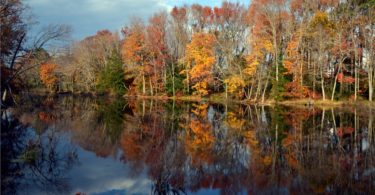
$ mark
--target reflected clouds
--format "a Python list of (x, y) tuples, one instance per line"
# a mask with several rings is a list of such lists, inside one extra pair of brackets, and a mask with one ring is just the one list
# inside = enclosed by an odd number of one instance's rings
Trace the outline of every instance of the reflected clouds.
[[(78, 162), (64, 169), (57, 169), (66, 173), (67, 188), (73, 193), (100, 194), (149, 194), (188, 193), (207, 194), (280, 193), (302, 194), (321, 193), (365, 193), (373, 191), (375, 187), (373, 182), (375, 162), (374, 131), (374, 110), (357, 112), (363, 108), (324, 108), (267, 107), (252, 105), (228, 104), (213, 104), (202, 102), (179, 102), (147, 100), (97, 98), (62, 96), (55, 98), (34, 97), (32, 104), (25, 101), (21, 107), (12, 109), (13, 116), (20, 119), (22, 125), (13, 125), (14, 129), (27, 128), (35, 133), (29, 136), (46, 135), (52, 130), (55, 139), (63, 146), (61, 150), (52, 150), (57, 157), (69, 154), (68, 148), (74, 149)], [(13, 142), (7, 142), (7, 163), (20, 154), (34, 154), (23, 150), (14, 150)], [(2, 177), (10, 177), (16, 190), (20, 179), (2, 172)], [(48, 164), (39, 163), (42, 170), (48, 170)], [(48, 148), (50, 142), (43, 142), (42, 147)], [(41, 136), (48, 140), (49, 136)], [(39, 192), (34, 187), (33, 192)], [(6, 167), (11, 170), (11, 166)]]
[(81, 165), (75, 167), (71, 170), (70, 175), (73, 192), (83, 192), (87, 194), (102, 194), (108, 192), (114, 192), (112, 191), (121, 192), (127, 194), (149, 194), (150, 190), (151, 182), (147, 177), (146, 172), (144, 171), (136, 176), (131, 174), (129, 166), (123, 163), (117, 159), (111, 158), (98, 158), (95, 153), (86, 151), (82, 149), (78, 149), (78, 153)]

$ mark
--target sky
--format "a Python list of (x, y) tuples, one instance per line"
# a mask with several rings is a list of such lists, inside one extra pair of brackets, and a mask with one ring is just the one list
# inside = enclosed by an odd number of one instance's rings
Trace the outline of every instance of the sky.
[[(223, 0), (25, 0), (24, 2), (30, 7), (35, 21), (39, 21), (33, 28), (41, 28), (50, 24), (66, 24), (71, 26), (73, 30), (72, 37), (75, 41), (94, 34), (99, 30), (106, 29), (113, 31), (119, 30), (124, 26), (128, 24), (131, 19), (136, 16), (146, 20), (153, 14), (159, 11), (169, 11), (175, 6), (181, 6), (185, 4), (189, 5), (191, 4), (198, 3), (202, 5), (215, 6), (220, 6)], [(250, 0), (228, 0), (232, 2), (238, 2), (248, 6)]]

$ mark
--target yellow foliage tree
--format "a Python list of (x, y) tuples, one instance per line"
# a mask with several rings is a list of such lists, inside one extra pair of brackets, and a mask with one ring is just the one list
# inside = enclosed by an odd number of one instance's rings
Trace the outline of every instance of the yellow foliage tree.
[(235, 75), (229, 78), (224, 80), (225, 85), (226, 83), (228, 93), (232, 94), (236, 94), (237, 96), (241, 96), (243, 87), (245, 86), (245, 82), (242, 78), (237, 75)]
[(250, 76), (253, 76), (255, 73), (258, 66), (259, 65), (260, 65), (266, 54), (271, 52), (273, 47), (273, 45), (269, 38), (261, 37), (257, 38), (252, 42), (252, 52), (248, 55), (246, 59), (248, 64), (244, 70), (244, 72)]
[(216, 61), (214, 51), (214, 47), (216, 40), (215, 36), (213, 34), (203, 33), (197, 33), (193, 35), (191, 43), (186, 46), (186, 55), (184, 59), (185, 63), (185, 69), (181, 73), (186, 75), (186, 81), (189, 86), (191, 81), (193, 85), (192, 89), (195, 89), (195, 95), (208, 95), (208, 84), (213, 81), (212, 72), (212, 68)]

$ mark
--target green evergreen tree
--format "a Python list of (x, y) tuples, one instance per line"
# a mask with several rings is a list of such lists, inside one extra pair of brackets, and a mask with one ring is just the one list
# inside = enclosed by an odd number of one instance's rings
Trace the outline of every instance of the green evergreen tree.
[(108, 62), (104, 68), (99, 74), (98, 82), (97, 84), (97, 88), (99, 93), (108, 93), (118, 95), (123, 95), (125, 92), (124, 76), (124, 72), (122, 68), (122, 60), (120, 54), (114, 51), (111, 57), (109, 57)]
[(271, 98), (275, 99), (276, 101), (280, 101), (284, 99), (285, 88), (285, 84), (291, 81), (291, 78), (289, 78), (285, 75), (286, 69), (284, 66), (283, 61), (283, 55), (280, 51), (280, 55), (279, 55), (277, 60), (279, 64), (279, 74), (278, 81), (276, 81), (275, 76), (276, 71), (276, 67), (273, 67), (272, 70), (272, 86), (270, 94)]

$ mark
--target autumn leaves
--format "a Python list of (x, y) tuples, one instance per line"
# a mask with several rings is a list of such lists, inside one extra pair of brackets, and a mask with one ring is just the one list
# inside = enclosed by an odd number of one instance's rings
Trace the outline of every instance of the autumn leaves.
[(289, 1), (283, 0), (253, 0), (247, 8), (237, 3), (224, 2), (220, 7), (211, 7), (195, 4), (190, 6), (174, 7), (169, 14), (164, 12), (154, 14), (145, 24), (139, 19), (134, 19), (132, 24), (122, 29), (122, 36), (106, 31), (84, 39), (76, 45), (73, 54), (73, 62), (68, 62), (66, 68), (62, 72), (75, 88), (87, 88), (82, 90), (94, 91), (98, 89), (98, 77), (108, 64), (113, 53), (121, 59), (115, 66), (123, 68), (122, 74), (115, 77), (117, 82), (121, 76), (125, 79), (117, 85), (127, 89), (127, 95), (158, 96), (209, 96), (214, 94), (222, 97), (253, 101), (280, 100), (298, 98), (318, 98), (336, 100), (337, 96), (347, 98), (354, 94), (356, 99), (359, 95), (372, 100), (374, 77), (373, 51), (374, 31), (367, 24), (373, 24), (374, 4), (317, 0), (312, 1), (296, 0)]
[(40, 67), (40, 78), (43, 83), (48, 89), (48, 90), (52, 91), (55, 86), (57, 81), (57, 77), (55, 74), (55, 70), (57, 67), (57, 65), (55, 64), (42, 64)]
[[(192, 88), (195, 89), (195, 94), (200, 95), (208, 95), (208, 85), (213, 82), (212, 68), (216, 61), (214, 51), (214, 47), (216, 39), (214, 35), (205, 33), (198, 33), (193, 35), (191, 43), (187, 45), (186, 54), (185, 58), (186, 64), (185, 69), (180, 73), (186, 73), (187, 77), (186, 78), (187, 84), (191, 83), (193, 85)], [(191, 79), (191, 82), (188, 80)]]

